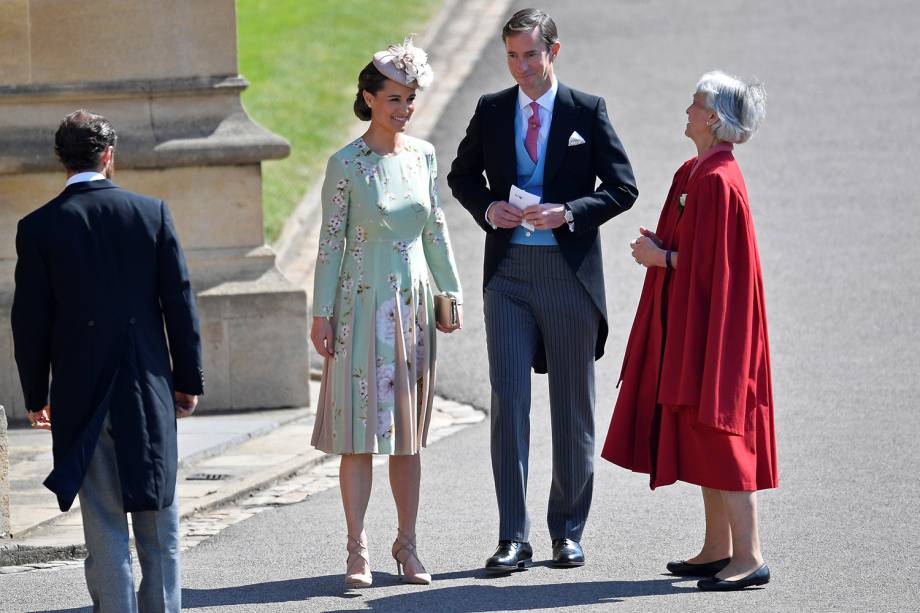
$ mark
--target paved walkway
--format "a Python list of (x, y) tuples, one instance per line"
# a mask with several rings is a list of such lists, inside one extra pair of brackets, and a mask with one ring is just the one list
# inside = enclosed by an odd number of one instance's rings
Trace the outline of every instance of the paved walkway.
[[(714, 67), (763, 78), (770, 95), (765, 129), (738, 151), (752, 200), (767, 289), (776, 399), (781, 488), (760, 496), (763, 548), (775, 576), (768, 588), (735, 594), (699, 593), (692, 581), (663, 575), (666, 560), (695, 554), (702, 538), (703, 516), (699, 489), (682, 483), (649, 492), (647, 478), (598, 460), (592, 513), (584, 537), (589, 563), (578, 570), (549, 568), (550, 542), (544, 519), (552, 474), (546, 377), (534, 377), (529, 502), (534, 523), (531, 537), (538, 563), (530, 570), (507, 577), (486, 577), (480, 567), (495, 545), (497, 517), (489, 460), (489, 427), (485, 420), (433, 445), (423, 454), (422, 501), (418, 524), (419, 554), (436, 579), (431, 586), (404, 586), (395, 575), (388, 549), (395, 534), (395, 514), (383, 466), (376, 469), (367, 522), (375, 586), (359, 592), (343, 588), (346, 538), (339, 494), (330, 487), (301, 503), (274, 507), (224, 529), (183, 557), (183, 601), (188, 610), (224, 612), (277, 611), (617, 611), (920, 611), (918, 514), (920, 483), (913, 468), (920, 463), (920, 387), (916, 374), (920, 266), (916, 131), (920, 9), (915, 1), (814, 3), (786, 0), (764, 3), (674, 1), (666, 3), (547, 0), (545, 7), (557, 18), (563, 42), (559, 73), (567, 84), (605, 95), (613, 121), (636, 168), (641, 196), (634, 210), (603, 227), (611, 334), (605, 356), (598, 364), (598, 440), (602, 440), (616, 396), (615, 382), (644, 274), (629, 258), (627, 245), (640, 225), (654, 225), (674, 169), (693, 152), (682, 132), (689, 95), (699, 74)], [(439, 393), (487, 407), (489, 392), (481, 311), (482, 232), (440, 185), (465, 291), (465, 329), (439, 343)], [(0, 576), (0, 611), (84, 611), (89, 602), (80, 567)], [(444, 174), (480, 93), (509, 85), (502, 47), (493, 27), (489, 46), (432, 131)]]
[[(178, 422), (180, 471), (177, 479), (184, 548), (192, 547), (233, 524), (273, 507), (291, 504), (337, 484), (338, 459), (318, 452), (308, 445), (314, 417), (309, 408), (216, 415), (200, 414)], [(85, 553), (78, 500), (69, 512), (61, 514), (53, 495), (41, 483), (52, 468), (49, 433), (27, 429), (10, 430), (12, 493), (12, 541), (0, 541), (0, 575), (82, 562)], [(507, 12), (509, 0), (446, 0), (420, 41), (440, 68), (437, 84), (418, 105), (413, 122), (413, 135), (426, 138), (448, 104), (475, 65), (475, 59), (494, 34), (494, 28)], [(307, 194), (289, 221), (276, 246), (279, 266), (290, 279), (311, 291), (319, 214), (319, 182)], [(429, 435), (429, 443), (483, 420), (485, 415), (473, 407), (436, 397)], [(318, 398), (318, 381), (312, 381), (311, 398)], [(356, 122), (353, 137), (367, 126)], [(375, 465), (385, 462), (385, 458), (377, 458)], [(314, 367), (322, 363), (314, 356)]]
[[(309, 444), (314, 414), (307, 408), (222, 415), (198, 415), (178, 421), (180, 466), (177, 484), (182, 522), (182, 548), (192, 547), (229, 526), (271, 508), (295, 503), (337, 484), (338, 458), (315, 450)], [(85, 553), (79, 500), (68, 513), (60, 513), (54, 495), (41, 484), (52, 467), (50, 435), (46, 432), (20, 428), (9, 431), (12, 484), (11, 496), (13, 540), (0, 542), (0, 575), (59, 566), (74, 561), (81, 564)], [(483, 419), (485, 415), (471, 407), (436, 397), (430, 430), (430, 443)], [(311, 397), (318, 397), (319, 381), (311, 382)]]
[[(19, 540), (37, 534), (51, 520), (60, 519), (61, 514), (54, 495), (41, 483), (52, 469), (51, 436), (47, 431), (18, 428), (9, 431), (11, 474), (13, 478), (11, 492), (11, 520), (13, 536)], [(215, 473), (209, 465), (215, 461), (222, 461), (221, 457), (211, 458), (254, 437), (267, 433), (279, 427), (308, 419), (307, 409), (287, 410), (225, 415), (198, 415), (178, 422), (180, 467), (187, 476), (194, 476), (190, 471)], [(190, 480), (180, 484), (180, 494), (184, 499), (197, 498), (214, 490), (219, 484)], [(254, 465), (242, 462), (226, 473), (230, 478), (238, 478), (256, 468), (266, 466), (260, 463)], [(79, 515), (79, 500), (69, 514)], [(289, 460), (293, 458), (272, 458), (272, 460)]]

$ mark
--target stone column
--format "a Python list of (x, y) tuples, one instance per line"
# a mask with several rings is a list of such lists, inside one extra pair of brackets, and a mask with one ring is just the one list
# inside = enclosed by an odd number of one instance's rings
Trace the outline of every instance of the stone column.
[(10, 536), (11, 525), (10, 520), (10, 492), (9, 469), (9, 448), (7, 434), (7, 420), (4, 407), (0, 404), (0, 539), (7, 538)]
[(300, 406), (308, 404), (308, 376), (306, 295), (277, 270), (274, 251), (264, 244), (261, 196), (261, 161), (286, 157), (289, 143), (253, 122), (241, 105), (240, 94), (249, 84), (237, 72), (235, 0), (86, 0), (74, 5), (35, 0), (0, 0), (0, 393), (13, 418), (23, 419), (24, 410), (12, 353), (9, 320), (15, 260), (14, 238), (17, 219), (55, 196), (63, 187), (64, 173), (52, 154), (53, 134), (63, 116), (79, 107), (105, 115), (119, 132), (115, 181), (123, 187), (167, 200), (173, 212), (198, 294), (205, 352), (206, 390), (200, 409), (234, 409)]

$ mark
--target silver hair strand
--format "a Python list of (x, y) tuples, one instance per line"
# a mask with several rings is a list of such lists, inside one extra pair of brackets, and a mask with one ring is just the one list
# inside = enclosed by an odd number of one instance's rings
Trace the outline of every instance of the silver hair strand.
[(754, 81), (748, 82), (720, 71), (712, 71), (703, 75), (697, 83), (696, 92), (704, 95), (706, 107), (714, 111), (719, 119), (711, 126), (714, 136), (720, 140), (735, 143), (744, 143), (754, 135), (765, 118), (765, 90), (762, 83)]

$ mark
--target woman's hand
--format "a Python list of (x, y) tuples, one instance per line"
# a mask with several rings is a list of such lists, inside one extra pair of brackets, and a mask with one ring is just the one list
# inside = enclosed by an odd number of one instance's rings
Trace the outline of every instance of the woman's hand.
[(334, 337), (331, 319), (326, 317), (314, 317), (312, 324), (310, 337), (314, 347), (319, 355), (325, 358), (333, 358)]
[(662, 242), (660, 238), (652, 231), (644, 227), (640, 226), (639, 230), (641, 235), (650, 238), (660, 249), (662, 246)]
[(632, 255), (636, 262), (644, 266), (649, 267), (656, 266), (665, 267), (665, 251), (660, 248), (660, 239), (652, 232), (640, 226), (640, 236), (629, 244), (632, 250)]
[(443, 326), (440, 322), (436, 322), (436, 328), (440, 331), (446, 333), (451, 333), (462, 328), (462, 305), (457, 305), (457, 323), (452, 326)]

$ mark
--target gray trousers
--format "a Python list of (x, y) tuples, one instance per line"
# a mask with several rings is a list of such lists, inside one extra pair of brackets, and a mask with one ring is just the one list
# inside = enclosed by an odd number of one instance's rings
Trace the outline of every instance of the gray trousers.
[(128, 613), (179, 612), (181, 608), (181, 588), (180, 584), (178, 498), (165, 510), (132, 513), (132, 524), (142, 576), (139, 590), (136, 594), (129, 543), (127, 515), (124, 511), (114, 442), (109, 421), (107, 417), (79, 494), (88, 557), (85, 562), (85, 576), (95, 612)]
[(567, 538), (580, 541), (591, 503), (593, 479), (594, 435), (594, 356), (600, 314), (588, 294), (564, 259), (558, 247), (520, 246), (512, 245), (485, 289), (484, 307), (492, 391), (491, 414), (491, 456), (500, 517), (499, 538), (503, 540), (528, 541), (530, 522), (526, 506), (529, 449), (532, 359), (542, 338), (547, 359), (552, 435), (553, 472), (547, 519), (551, 539)]

